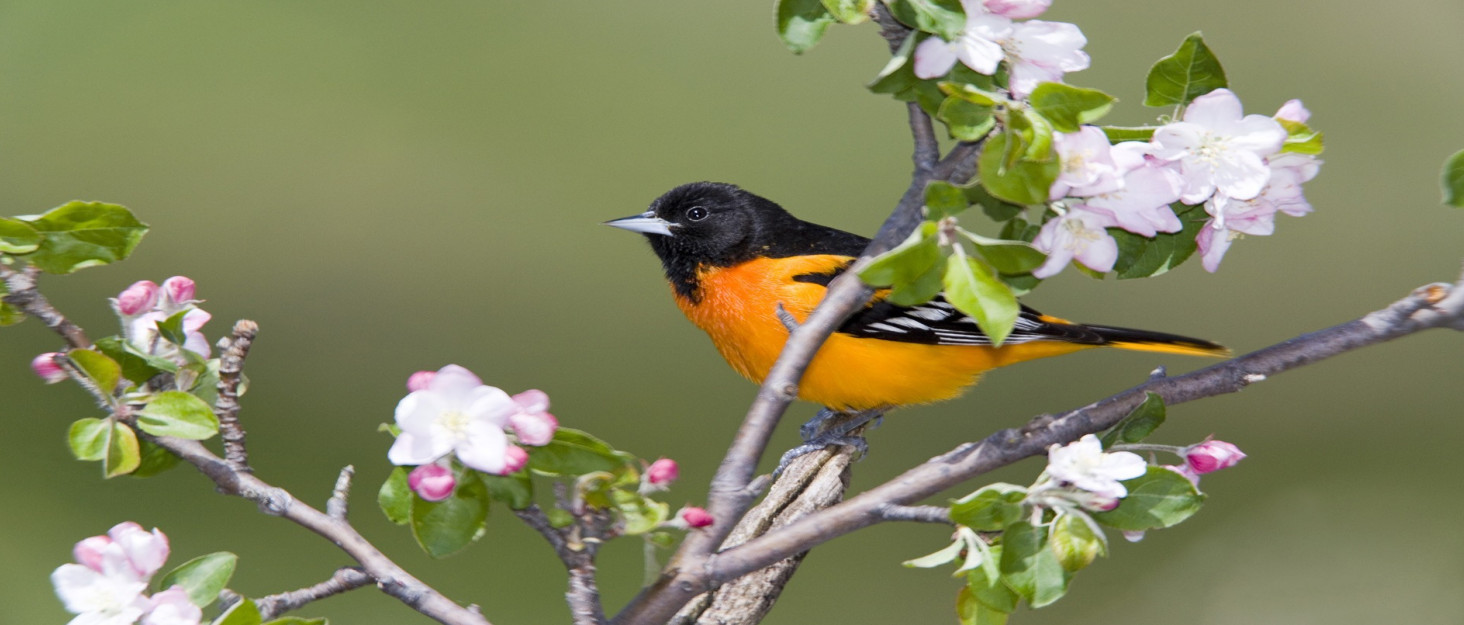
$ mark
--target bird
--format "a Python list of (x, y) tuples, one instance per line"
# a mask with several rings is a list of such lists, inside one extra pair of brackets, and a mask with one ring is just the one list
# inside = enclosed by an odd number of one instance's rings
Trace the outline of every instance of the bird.
[[(729, 183), (695, 182), (676, 187), (653, 201), (645, 212), (604, 223), (644, 235), (661, 263), (676, 304), (691, 322), (706, 332), (724, 359), (741, 375), (760, 385), (778, 357), (790, 332), (786, 317), (801, 324), (823, 298), (830, 282), (854, 263), (870, 241), (863, 236), (801, 220), (776, 203)], [(1228, 349), (1211, 341), (1164, 333), (1074, 322), (1043, 314), (1023, 304), (1014, 329), (998, 347), (972, 319), (941, 296), (921, 305), (899, 306), (882, 299), (888, 290), (880, 290), (870, 302), (843, 322), (816, 353), (798, 386), (798, 397), (841, 413), (881, 412), (896, 407), (942, 401), (959, 396), (988, 370), (1038, 358), (1062, 355), (1097, 347), (1204, 356), (1228, 356)]]

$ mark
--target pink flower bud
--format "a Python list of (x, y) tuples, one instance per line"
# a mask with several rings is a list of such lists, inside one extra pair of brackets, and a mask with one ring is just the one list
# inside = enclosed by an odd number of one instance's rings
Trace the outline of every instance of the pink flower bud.
[(407, 381), (407, 388), (410, 392), (414, 392), (426, 390), (429, 386), (431, 382), (436, 376), (438, 372), (432, 371), (419, 371), (412, 374)]
[(63, 381), (68, 377), (65, 371), (60, 366), (56, 364), (54, 359), (62, 354), (54, 352), (40, 354), (31, 361), (31, 367), (34, 373), (48, 384), (52, 384)]
[(408, 480), (409, 488), (424, 500), (431, 502), (441, 501), (452, 494), (456, 485), (455, 479), (450, 469), (434, 463), (419, 466), (409, 473)]
[(194, 281), (184, 276), (174, 276), (167, 279), (162, 285), (161, 290), (173, 308), (180, 307), (194, 300), (196, 286)]
[(125, 316), (135, 316), (153, 309), (157, 305), (159, 294), (159, 286), (150, 281), (144, 280), (135, 283), (119, 294), (115, 301), (115, 307), (118, 313)]
[(518, 404), (523, 412), (534, 413), (543, 412), (547, 411), (550, 405), (548, 395), (541, 390), (535, 389), (531, 389), (511, 396), (515, 403)]
[(155, 527), (150, 533), (136, 522), (123, 522), (109, 529), (108, 535), (114, 544), (120, 546), (137, 578), (143, 581), (149, 580), (153, 574), (160, 570), (169, 556), (170, 548), (167, 537)]
[(667, 487), (679, 477), (679, 466), (675, 461), (667, 458), (661, 458), (650, 464), (645, 473), (645, 478), (648, 484), (663, 489)]
[(533, 413), (521, 412), (511, 416), (509, 420), (510, 427), (514, 430), (519, 442), (526, 445), (539, 446), (545, 445), (551, 441), (558, 427), (557, 419), (551, 414), (547, 412), (541, 412)]
[(1246, 457), (1239, 448), (1228, 442), (1213, 440), (1208, 440), (1186, 448), (1184, 455), (1189, 466), (1198, 474), (1205, 474), (1234, 466), (1242, 459)]
[(1043, 13), (1051, 5), (1051, 0), (985, 0), (984, 4), (986, 9), (992, 13), (1012, 19), (1025, 19), (1035, 17)]
[(1299, 99), (1293, 99), (1286, 102), (1277, 112), (1274, 116), (1275, 119), (1291, 121), (1302, 123), (1307, 122), (1310, 116), (1309, 110), (1305, 108)]
[(521, 447), (509, 445), (504, 453), (505, 463), (501, 475), (508, 475), (522, 470), (528, 464), (528, 452)]
[(103, 553), (106, 548), (112, 544), (112, 540), (106, 535), (87, 537), (76, 544), (73, 551), (74, 559), (79, 563), (94, 571), (102, 572)]
[(686, 506), (679, 512), (679, 516), (686, 525), (691, 528), (699, 528), (711, 526), (714, 522), (713, 516), (703, 508), (692, 506)]
[(141, 620), (141, 625), (195, 625), (201, 622), (202, 616), (202, 610), (191, 602), (185, 589), (180, 585), (175, 584), (166, 590), (154, 594), (148, 598), (148, 610)]

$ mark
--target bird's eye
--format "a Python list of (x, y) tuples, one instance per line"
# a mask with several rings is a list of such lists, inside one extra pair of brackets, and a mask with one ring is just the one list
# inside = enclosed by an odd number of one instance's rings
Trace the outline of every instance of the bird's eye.
[(706, 218), (709, 214), (708, 210), (701, 206), (694, 206), (687, 210), (686, 217), (691, 221), (700, 221)]

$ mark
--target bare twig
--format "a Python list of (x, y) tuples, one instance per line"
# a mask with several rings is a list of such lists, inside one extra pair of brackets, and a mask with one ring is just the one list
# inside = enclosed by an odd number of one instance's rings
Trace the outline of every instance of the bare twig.
[(219, 345), (221, 349), (218, 393), (215, 410), (220, 422), (220, 433), (225, 452), (224, 457), (232, 466), (242, 471), (250, 471), (245, 444), (245, 433), (238, 420), (239, 404), (239, 388), (242, 378), (242, 367), (253, 341), (257, 337), (259, 325), (252, 320), (240, 320), (234, 325), (231, 337), (222, 339)]
[(353, 465), (347, 465), (341, 471), (333, 489), (332, 494), (326, 505), (326, 514), (332, 518), (343, 521), (347, 518), (349, 509), (349, 497), (355, 470)]
[(544, 537), (566, 568), (569, 577), (566, 597), (575, 625), (599, 625), (606, 622), (597, 584), (595, 558), (603, 538), (608, 535), (613, 519), (606, 514), (590, 511), (576, 517), (577, 524), (572, 528), (554, 528), (541, 508), (536, 505), (531, 505), (526, 508), (514, 511), (517, 516)]
[(263, 621), (268, 621), (276, 618), (280, 615), (300, 608), (311, 602), (370, 585), (375, 581), (371, 576), (358, 567), (344, 567), (339, 569), (328, 579), (322, 582), (308, 587), (258, 598), (253, 601), (260, 612)]
[[(773, 564), (836, 537), (889, 519), (890, 507), (910, 504), (986, 472), (1044, 452), (1049, 445), (1065, 443), (1112, 426), (1153, 392), (1158, 394), (1170, 405), (1236, 391), (1287, 370), (1311, 364), (1336, 355), (1431, 328), (1443, 327), (1464, 330), (1464, 276), (1455, 285), (1435, 284), (1422, 287), (1392, 305), (1354, 321), (1315, 332), (1182, 376), (1154, 379), (1098, 402), (1054, 415), (1039, 415), (1019, 430), (1002, 430), (978, 443), (966, 443), (856, 497), (698, 562), (699, 567), (683, 566), (672, 580), (658, 585), (662, 594), (643, 599), (643, 605), (680, 604), (719, 584)], [(634, 616), (619, 621), (626, 624), (659, 622), (655, 608), (640, 608)]]
[(877, 508), (876, 512), (882, 521), (897, 521), (944, 524), (952, 524), (949, 513), (949, 508), (937, 506), (909, 506), (888, 504)]
[(92, 344), (81, 328), (56, 311), (36, 287), (39, 270), (31, 265), (20, 271), (0, 263), (0, 279), (3, 279), (9, 292), (0, 299), (9, 304), (41, 320), (46, 326), (62, 336), (71, 348), (89, 348)]

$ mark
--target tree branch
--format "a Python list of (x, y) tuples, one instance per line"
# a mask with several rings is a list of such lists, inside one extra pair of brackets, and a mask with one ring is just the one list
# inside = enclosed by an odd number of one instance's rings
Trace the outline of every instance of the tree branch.
[[(683, 567), (658, 601), (683, 602), (719, 584), (757, 570), (832, 539), (889, 519), (891, 506), (899, 506), (928, 497), (984, 473), (1045, 452), (1048, 446), (1073, 441), (1085, 434), (1099, 432), (1116, 424), (1151, 392), (1159, 394), (1169, 405), (1237, 391), (1287, 370), (1311, 364), (1336, 355), (1431, 328), (1441, 327), (1464, 330), (1464, 276), (1457, 284), (1429, 284), (1386, 308), (1351, 322), (1314, 332), (1180, 377), (1154, 379), (1097, 402), (1055, 415), (1041, 414), (1019, 430), (1002, 430), (978, 443), (966, 443), (856, 497), (708, 558), (700, 567)], [(655, 621), (648, 617), (624, 623), (649, 623)]]
[[(256, 599), (254, 602), (260, 613), (263, 621), (273, 620), (280, 615), (300, 608), (312, 602), (369, 585), (374, 582), (373, 578), (358, 567), (344, 567), (339, 569), (328, 579), (320, 583), (298, 590), (280, 593)], [(240, 599), (239, 595), (226, 590), (228, 594), (225, 598), (226, 606)]]
[(37, 277), (40, 271), (31, 265), (19, 272), (6, 265), (0, 264), (0, 279), (3, 279), (9, 292), (0, 299), (24, 312), (41, 320), (46, 326), (62, 336), (72, 348), (89, 348), (92, 344), (81, 328), (59, 313), (37, 289)]
[(238, 422), (239, 402), (239, 389), (242, 379), (242, 366), (259, 328), (258, 324), (249, 320), (240, 320), (234, 325), (232, 335), (220, 341), (220, 363), (218, 389), (215, 411), (220, 423), (220, 433), (225, 452), (224, 457), (236, 469), (250, 471), (245, 444), (245, 433)]
[[(576, 517), (576, 525), (573, 530), (553, 527), (545, 513), (535, 504), (513, 512), (524, 522), (543, 536), (565, 566), (569, 576), (568, 589), (565, 595), (575, 625), (600, 625), (606, 622), (596, 580), (597, 567), (594, 560), (611, 518), (602, 514), (591, 512)], [(577, 537), (577, 533), (591, 535)]]

